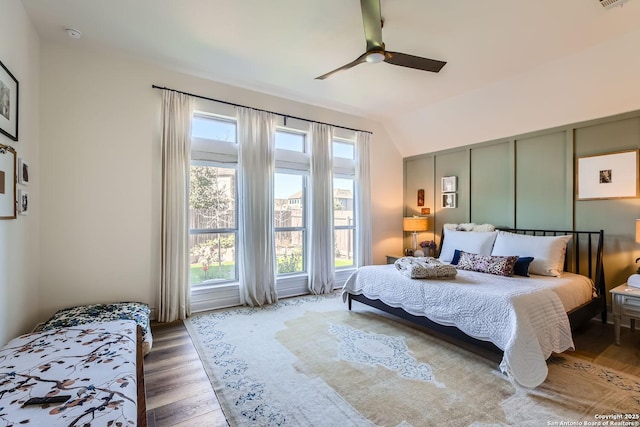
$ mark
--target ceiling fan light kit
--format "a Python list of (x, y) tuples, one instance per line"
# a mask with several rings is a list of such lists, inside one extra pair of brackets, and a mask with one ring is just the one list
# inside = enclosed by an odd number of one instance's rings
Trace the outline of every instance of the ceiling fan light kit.
[(362, 13), (363, 23), (366, 41), (366, 51), (353, 61), (345, 65), (318, 77), (316, 79), (323, 80), (337, 72), (349, 69), (364, 62), (373, 63), (385, 62), (394, 65), (437, 73), (438, 73), (447, 62), (396, 52), (392, 52), (386, 51), (385, 46), (382, 40), (382, 28), (383, 22), (381, 18), (380, 0), (360, 0)]
[(368, 52), (366, 58), (366, 62), (373, 63), (377, 63), (381, 62), (385, 60), (385, 56), (384, 51), (378, 51), (374, 52)]

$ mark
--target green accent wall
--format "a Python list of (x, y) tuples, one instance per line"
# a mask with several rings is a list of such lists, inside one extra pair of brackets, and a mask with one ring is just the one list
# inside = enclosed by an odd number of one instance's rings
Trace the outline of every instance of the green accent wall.
[(488, 223), (503, 227), (514, 227), (515, 202), (514, 187), (514, 147), (512, 142), (503, 142), (484, 146), (475, 147), (470, 150), (471, 171), (470, 180), (471, 209), (469, 218), (474, 222), (479, 224)]
[[(625, 282), (628, 276), (636, 271), (635, 259), (640, 256), (640, 243), (635, 243), (635, 220), (640, 217), (640, 198), (634, 198), (576, 201), (575, 165), (579, 157), (640, 148), (640, 110), (628, 113), (529, 133), (411, 157), (404, 158), (404, 194), (405, 216), (420, 214), (417, 204), (417, 189), (425, 189), (425, 206), (431, 208), (429, 219), (430, 230), (417, 236), (419, 240), (435, 238), (438, 242), (444, 223), (488, 223), (504, 227), (589, 230), (605, 230), (605, 276), (608, 290)], [(441, 177), (457, 176), (457, 209), (442, 208)], [(405, 247), (410, 247), (411, 235), (405, 232)], [(638, 180), (636, 176), (623, 179)]]
[(516, 190), (515, 207), (517, 207), (517, 227), (525, 228), (572, 229), (573, 202), (572, 149), (572, 138), (567, 136), (571, 131), (563, 131), (518, 139), (515, 144), (516, 148), (516, 167), (515, 184)]
[[(607, 280), (607, 287), (612, 288), (626, 281), (629, 275), (635, 273), (640, 264), (635, 264), (635, 260), (639, 255), (640, 244), (635, 242), (635, 220), (640, 218), (640, 199), (589, 200), (575, 202), (575, 227), (581, 229), (600, 225), (605, 231), (605, 272)], [(640, 148), (640, 114), (634, 116), (617, 120), (597, 122), (591, 125), (581, 127), (575, 130), (575, 153), (577, 157), (598, 154), (604, 152), (613, 152)]]

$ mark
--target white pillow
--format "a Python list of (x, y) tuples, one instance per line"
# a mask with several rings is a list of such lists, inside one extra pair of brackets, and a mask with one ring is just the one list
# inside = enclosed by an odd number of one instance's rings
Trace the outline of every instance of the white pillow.
[(522, 257), (532, 257), (534, 258), (529, 267), (529, 273), (548, 276), (560, 276), (563, 270), (567, 244), (571, 239), (572, 235), (552, 236), (540, 236), (526, 235), (500, 231), (495, 241), (491, 255), (504, 256), (509, 256), (516, 255)]
[(449, 262), (453, 259), (454, 251), (457, 249), (468, 253), (484, 255), (491, 255), (492, 248), (498, 232), (485, 232), (461, 231), (448, 229), (444, 229), (444, 239), (439, 258), (443, 262)]

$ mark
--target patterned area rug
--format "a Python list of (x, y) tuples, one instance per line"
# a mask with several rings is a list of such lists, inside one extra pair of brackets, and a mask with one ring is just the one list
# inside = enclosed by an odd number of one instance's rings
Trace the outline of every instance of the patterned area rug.
[(635, 418), (640, 412), (640, 379), (586, 362), (565, 353), (549, 358), (549, 375), (545, 383), (533, 390), (515, 386), (500, 372), (497, 363), (411, 327), (355, 306), (351, 313), (338, 295), (294, 297), (263, 308), (234, 308), (195, 315), (185, 322), (229, 422), (233, 426), (440, 426), (445, 425), (468, 426), (638, 425)]

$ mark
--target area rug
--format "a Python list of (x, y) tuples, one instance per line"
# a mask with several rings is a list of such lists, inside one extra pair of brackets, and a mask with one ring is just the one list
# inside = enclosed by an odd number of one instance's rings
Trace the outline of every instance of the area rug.
[(639, 425), (612, 423), (638, 420), (623, 418), (637, 416), (640, 411), (640, 378), (589, 363), (565, 353), (549, 358), (549, 376), (537, 389), (526, 389), (513, 384), (500, 372), (496, 361), (464, 349), (423, 331), (355, 305), (353, 311), (349, 312), (339, 295), (293, 297), (262, 308), (236, 308), (197, 314), (185, 322), (226, 416), (232, 426), (393, 426), (406, 427), (455, 425), (462, 426)]

